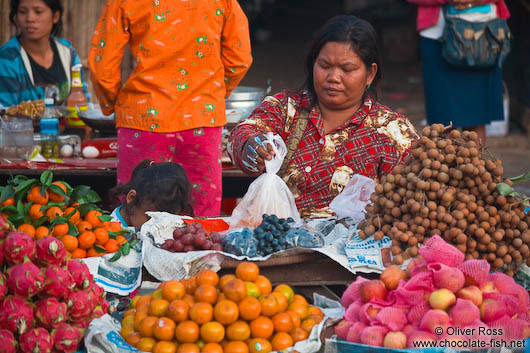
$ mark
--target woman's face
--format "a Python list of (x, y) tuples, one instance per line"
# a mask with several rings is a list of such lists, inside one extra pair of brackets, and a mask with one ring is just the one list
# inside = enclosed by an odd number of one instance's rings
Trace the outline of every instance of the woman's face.
[(372, 82), (377, 72), (377, 64), (373, 63), (368, 71), (366, 66), (362, 60), (352, 49), (349, 43), (329, 42), (322, 47), (313, 67), (314, 87), (320, 104), (331, 110), (339, 110), (348, 109), (360, 104), (367, 86)]
[(60, 15), (59, 11), (53, 13), (50, 7), (42, 0), (20, 0), (19, 6), (15, 18), (17, 25), (21, 31), (22, 38), (29, 40), (38, 40), (49, 37), (51, 33), (54, 24), (56, 24), (59, 20)]

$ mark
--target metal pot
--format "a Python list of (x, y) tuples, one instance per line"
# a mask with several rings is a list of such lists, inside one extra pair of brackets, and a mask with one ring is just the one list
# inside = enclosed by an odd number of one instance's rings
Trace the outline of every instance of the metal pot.
[(90, 104), (87, 110), (78, 110), (78, 115), (81, 120), (87, 125), (93, 129), (98, 131), (104, 134), (116, 134), (115, 119), (114, 113), (110, 115), (105, 116), (98, 105)]
[(254, 109), (260, 105), (263, 99), (270, 91), (270, 84), (267, 90), (259, 87), (241, 86), (236, 87), (226, 101), (226, 117), (228, 123), (236, 123), (248, 117)]

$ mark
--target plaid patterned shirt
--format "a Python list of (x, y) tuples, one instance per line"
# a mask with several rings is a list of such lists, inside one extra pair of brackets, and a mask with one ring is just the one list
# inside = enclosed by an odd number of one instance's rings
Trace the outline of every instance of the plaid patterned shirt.
[(241, 122), (231, 132), (227, 148), (232, 161), (247, 174), (252, 173), (242, 165), (241, 154), (246, 140), (252, 135), (271, 131), (288, 141), (302, 109), (310, 109), (308, 125), (284, 175), (280, 175), (293, 193), (298, 208), (302, 217), (317, 217), (332, 214), (328, 206), (332, 199), (340, 193), (354, 174), (361, 174), (376, 180), (389, 173), (406, 156), (411, 144), (418, 136), (413, 126), (407, 118), (368, 98), (363, 103), (355, 114), (344, 124), (325, 135), (319, 106), (311, 107), (310, 97), (306, 91), (284, 91), (273, 96), (266, 97), (260, 106), (253, 111), (249, 118)]

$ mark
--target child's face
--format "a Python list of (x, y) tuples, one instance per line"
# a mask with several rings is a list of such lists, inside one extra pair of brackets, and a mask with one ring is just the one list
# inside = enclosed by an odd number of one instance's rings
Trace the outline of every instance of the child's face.
[[(133, 226), (137, 230), (139, 230), (143, 224), (151, 218), (145, 212), (157, 211), (154, 205), (144, 204), (133, 206), (134, 207), (129, 207), (128, 217), (127, 222), (129, 226)], [(131, 190), (127, 196), (127, 203), (131, 204), (136, 196), (135, 190)]]

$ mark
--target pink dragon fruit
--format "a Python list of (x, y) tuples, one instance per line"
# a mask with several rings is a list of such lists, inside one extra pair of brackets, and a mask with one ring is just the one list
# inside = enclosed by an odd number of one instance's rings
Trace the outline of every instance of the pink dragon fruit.
[(52, 338), (50, 334), (45, 328), (39, 327), (27, 331), (20, 336), (19, 344), (20, 342), (20, 349), (22, 353), (51, 353), (53, 347), (53, 343)]
[(90, 301), (94, 303), (97, 305), (101, 304), (105, 299), (105, 293), (103, 289), (93, 281), (92, 280), (89, 284), (88, 288), (85, 289), (89, 296)]
[(53, 237), (46, 237), (39, 239), (36, 243), (36, 255), (37, 261), (41, 266), (56, 265), (61, 265), (65, 261), (67, 253), (62, 242), (57, 239)]
[(70, 259), (67, 263), (67, 269), (74, 281), (77, 289), (83, 289), (88, 288), (90, 283), (93, 279), (86, 264), (80, 261), (74, 259)]
[(88, 293), (84, 291), (77, 290), (70, 293), (67, 298), (67, 314), (70, 320), (77, 322), (85, 319), (90, 317), (91, 313), (94, 308), (94, 303), (90, 301), (90, 297)]
[(57, 327), (61, 323), (66, 321), (67, 317), (67, 308), (66, 303), (61, 303), (55, 298), (50, 297), (50, 298), (43, 299), (35, 303), (35, 315), (40, 326), (50, 329)]
[(4, 257), (3, 254), (3, 240), (0, 240), (0, 266), (2, 266)]
[(20, 334), (24, 333), (27, 329), (33, 326), (33, 321), (34, 315), (33, 306), (23, 298), (14, 296), (6, 296), (0, 303), (0, 324), (1, 328), (4, 328), (13, 332), (17, 332)]
[(26, 257), (26, 260), (22, 263), (12, 266), (7, 272), (7, 285), (11, 293), (28, 298), (36, 294), (41, 290), (44, 279), (39, 268), (35, 265)]
[(60, 323), (52, 332), (52, 338), (54, 343), (54, 347), (55, 351), (67, 353), (73, 353), (77, 351), (77, 347), (82, 339), (83, 334), (82, 330), (78, 329), (76, 327), (66, 323)]
[(0, 329), (0, 352), (5, 353), (16, 353), (17, 349), (17, 342), (12, 332), (8, 330), (4, 329)]
[(40, 295), (54, 297), (59, 299), (66, 298), (71, 291), (75, 288), (75, 284), (73, 279), (70, 274), (64, 268), (57, 266), (52, 265), (46, 268), (44, 272), (44, 282), (42, 290)]
[(4, 217), (0, 216), (0, 239), (5, 239), (9, 232), (13, 227), (12, 226)]
[(3, 243), (3, 249), (5, 260), (10, 264), (18, 264), (23, 262), (25, 257), (28, 257), (29, 259), (33, 259), (36, 253), (34, 240), (28, 235), (24, 233), (16, 231), (11, 231), (6, 238)]
[(8, 289), (7, 287), (5, 275), (2, 273), (0, 273), (0, 298), (6, 297)]

